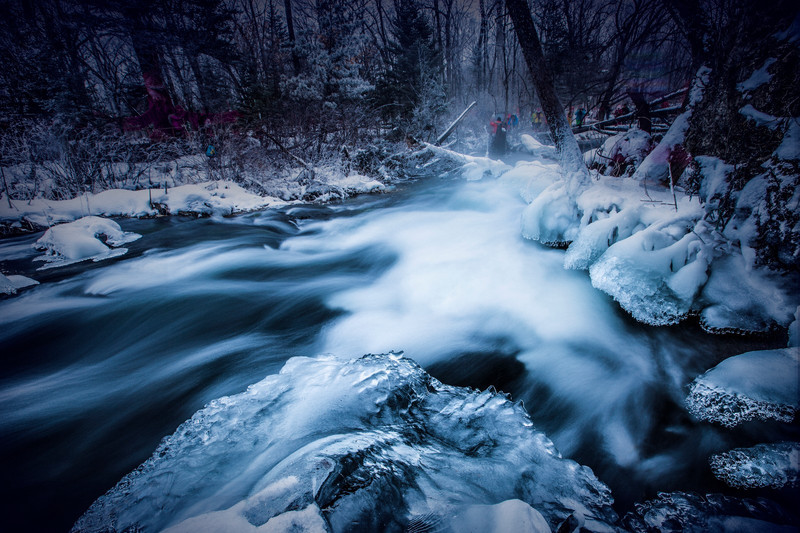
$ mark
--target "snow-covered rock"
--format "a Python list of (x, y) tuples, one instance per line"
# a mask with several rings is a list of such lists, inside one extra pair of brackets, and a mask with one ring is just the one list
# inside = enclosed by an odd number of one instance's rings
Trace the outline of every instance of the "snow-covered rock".
[(719, 423), (727, 427), (733, 427), (745, 421), (773, 419), (784, 422), (791, 422), (800, 406), (800, 348), (792, 348), (748, 352), (727, 359), (694, 380), (686, 401), (689, 412), (701, 419)]
[[(325, 509), (324, 520), (332, 531), (350, 530), (357, 523), (362, 530), (402, 529), (416, 518), (427, 517), (438, 523), (465, 512), (471, 518), (470, 505), (489, 505), (481, 513), (487, 525), (502, 526), (505, 511), (545, 532), (539, 514), (552, 529), (574, 512), (584, 518), (587, 531), (608, 531), (616, 516), (611, 509), (610, 491), (587, 468), (560, 457), (547, 437), (536, 431), (522, 406), (497, 393), (448, 386), (437, 381), (410, 360), (391, 353), (344, 361), (330, 357), (290, 359), (278, 375), (270, 376), (240, 394), (214, 400), (163, 441), (152, 457), (96, 501), (74, 526), (74, 532), (175, 529), (182, 532), (202, 524), (201, 516), (213, 519), (218, 531), (265, 526), (277, 518), (283, 524), (302, 522), (316, 528), (318, 509)], [(295, 510), (305, 515), (287, 515)]]
[(127, 249), (120, 246), (138, 239), (142, 236), (135, 233), (122, 231), (121, 227), (114, 221), (95, 216), (87, 216), (73, 222), (57, 225), (47, 230), (33, 245), (36, 249), (45, 251), (46, 254), (35, 259), (48, 263), (40, 269), (63, 266), (86, 260), (98, 261), (125, 254)]
[(589, 158), (589, 164), (595, 163), (601, 167), (603, 173), (612, 168), (616, 170), (615, 175), (621, 175), (626, 168), (637, 168), (654, 147), (654, 143), (651, 136), (646, 132), (635, 127), (628, 130), (609, 137), (600, 148), (595, 151)]
[(15, 294), (18, 290), (39, 284), (39, 282), (30, 278), (20, 275), (9, 275), (7, 276), (0, 273), (0, 293), (8, 295)]
[(717, 454), (711, 457), (709, 461), (712, 471), (716, 477), (734, 488), (744, 489), (755, 488), (771, 488), (796, 487), (800, 486), (800, 443), (794, 442), (782, 442), (770, 444), (760, 444), (750, 448), (740, 448)]

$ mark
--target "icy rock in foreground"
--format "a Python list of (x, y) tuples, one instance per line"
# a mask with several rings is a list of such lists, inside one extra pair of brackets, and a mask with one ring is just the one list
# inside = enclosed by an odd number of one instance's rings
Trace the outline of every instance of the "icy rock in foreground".
[[(90, 259), (96, 261), (118, 256), (127, 252), (126, 248), (115, 248), (138, 239), (142, 236), (131, 232), (124, 232), (116, 222), (96, 216), (87, 216), (72, 222), (58, 225), (49, 229), (33, 245), (36, 249), (46, 251), (45, 255), (36, 259), (49, 263), (40, 269), (62, 266)], [(105, 236), (105, 244), (99, 237)]]
[(745, 421), (774, 419), (783, 422), (792, 422), (797, 411), (800, 388), (798, 381), (798, 366), (800, 362), (800, 348), (790, 348), (749, 352), (728, 358), (695, 380), (686, 401), (688, 410), (695, 416), (701, 419), (719, 423), (727, 427), (733, 427)]
[(741, 489), (758, 488), (771, 488), (796, 487), (800, 486), (800, 443), (792, 442), (783, 442), (772, 444), (760, 444), (750, 448), (740, 448), (712, 456), (709, 462), (715, 476), (732, 487)]
[(751, 499), (742, 499), (715, 494), (703, 496), (689, 493), (677, 492), (673, 493), (660, 493), (657, 498), (637, 505), (635, 512), (628, 513), (623, 519), (623, 525), (632, 533), (672, 532), (679, 533), (707, 533), (755, 532), (788, 533), (797, 531), (797, 519), (790, 516), (777, 504), (765, 498)]
[[(174, 526), (183, 532), (202, 516), (214, 520), (216, 532), (247, 525), (258, 527), (292, 521), (315, 525), (319, 514), (326, 531), (364, 530), (369, 531), (400, 530), (413, 523), (448, 523), (473, 505), (493, 505), (516, 498), (537, 511), (553, 529), (573, 512), (581, 516), (587, 530), (606, 531), (616, 520), (609, 491), (588, 468), (560, 457), (547, 437), (535, 430), (523, 407), (513, 403), (503, 394), (447, 386), (434, 379), (411, 360), (389, 353), (344, 362), (328, 357), (290, 359), (278, 375), (270, 376), (240, 394), (213, 401), (164, 440), (153, 456), (96, 501), (74, 526), (74, 532), (155, 531)], [(534, 513), (527, 512), (532, 524), (540, 529)]]

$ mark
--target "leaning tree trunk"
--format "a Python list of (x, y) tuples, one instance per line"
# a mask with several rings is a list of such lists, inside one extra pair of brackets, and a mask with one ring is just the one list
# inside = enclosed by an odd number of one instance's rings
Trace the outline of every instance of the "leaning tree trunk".
[(505, 0), (506, 6), (510, 16), (527, 64), (556, 148), (562, 168), (569, 174), (578, 174), (580, 182), (588, 181), (588, 173), (579, 148), (555, 91), (552, 76), (545, 62), (541, 44), (532, 17), (525, 0)]

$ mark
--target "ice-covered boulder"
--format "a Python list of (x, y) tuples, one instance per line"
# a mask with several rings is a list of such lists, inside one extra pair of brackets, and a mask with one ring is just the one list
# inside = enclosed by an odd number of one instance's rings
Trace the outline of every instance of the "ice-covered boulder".
[[(409, 359), (391, 354), (366, 356), (347, 362), (328, 357), (290, 359), (279, 373), (249, 387), (246, 392), (213, 401), (164, 440), (152, 457), (96, 501), (74, 526), (74, 532), (157, 530), (183, 524), (190, 530), (192, 517), (212, 516), (219, 531), (265, 525), (276, 519), (294, 521), (293, 511), (304, 512), (307, 523), (315, 523), (317, 510), (322, 508), (325, 525), (330, 531), (365, 530), (404, 530), (411, 522), (448, 520), (475, 505), (493, 505), (516, 499), (535, 510), (553, 529), (574, 512), (585, 520), (583, 527), (591, 531), (609, 530), (607, 524), (615, 522), (609, 490), (587, 468), (560, 457), (548, 437), (536, 431), (522, 406), (493, 391), (480, 391), (443, 385)], [(497, 522), (504, 508), (542, 528), (536, 514), (517, 503), (484, 509), (487, 520)]]
[(693, 221), (676, 218), (665, 223), (655, 224), (631, 236), (612, 245), (589, 269), (593, 286), (609, 294), (636, 319), (642, 322), (655, 325), (675, 324), (684, 318), (690, 309), (696, 294), (707, 278), (708, 259), (700, 238), (692, 231)]
[(0, 293), (8, 295), (16, 294), (18, 290), (36, 285), (40, 282), (21, 275), (11, 275), (7, 276), (0, 273)]
[(764, 498), (745, 499), (715, 494), (711, 494), (703, 496), (691, 493), (676, 492), (672, 493), (660, 493), (657, 498), (636, 505), (635, 510), (624, 517), (623, 524), (627, 530), (636, 533), (668, 532), (673, 533), (730, 533), (735, 532), (760, 533), (787, 533), (796, 532), (798, 524), (796, 517), (789, 515), (776, 503)]
[(709, 461), (712, 471), (716, 477), (734, 488), (744, 489), (755, 488), (772, 488), (777, 489), (785, 487), (794, 488), (800, 486), (800, 443), (794, 442), (783, 442), (768, 444), (760, 444), (750, 448), (741, 448), (714, 455)]
[(86, 260), (98, 261), (125, 254), (128, 250), (119, 246), (138, 239), (142, 236), (135, 233), (122, 231), (121, 227), (114, 221), (95, 216), (87, 216), (72, 222), (54, 226), (46, 231), (33, 245), (36, 249), (45, 251), (45, 255), (36, 259), (48, 263), (42, 269), (63, 266)]
[(689, 411), (698, 418), (719, 423), (727, 427), (733, 427), (745, 421), (773, 419), (791, 423), (800, 405), (800, 348), (793, 348), (749, 352), (728, 358), (695, 380), (692, 385), (686, 403)]

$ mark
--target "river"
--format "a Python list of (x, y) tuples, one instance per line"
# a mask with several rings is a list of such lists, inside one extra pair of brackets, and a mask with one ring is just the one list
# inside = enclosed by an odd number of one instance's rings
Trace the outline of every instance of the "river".
[(748, 339), (708, 335), (692, 324), (657, 328), (633, 322), (609, 297), (592, 288), (587, 273), (563, 270), (563, 253), (521, 238), (519, 220), (525, 202), (493, 181), (471, 182), (436, 177), (403, 185), (390, 195), (366, 196), (329, 206), (295, 206), (227, 218), (120, 220), (123, 229), (143, 234), (122, 258), (38, 272), (29, 246), (38, 235), (0, 241), (2, 263), (42, 281), (40, 286), (0, 302), (0, 343), (4, 351), (0, 382), (0, 455), (3, 459), (0, 501), (7, 531), (66, 531), (90, 504), (151, 454), (161, 439), (212, 399), (239, 392), (282, 367), (289, 357), (327, 354), (350, 359), (366, 353), (402, 352), (444, 383), (482, 388), (493, 386), (523, 401), (536, 427), (548, 434), (562, 454), (590, 467), (612, 489), (620, 515), (659, 490), (730, 491), (710, 475), (706, 457), (732, 447), (788, 438), (786, 426), (753, 422), (737, 433), (693, 420), (682, 406), (689, 382), (728, 355), (785, 343), (783, 338)]

